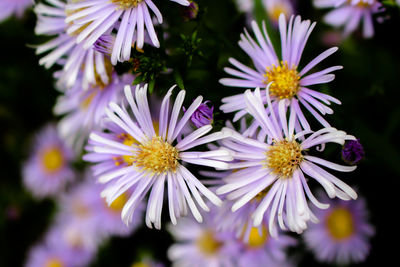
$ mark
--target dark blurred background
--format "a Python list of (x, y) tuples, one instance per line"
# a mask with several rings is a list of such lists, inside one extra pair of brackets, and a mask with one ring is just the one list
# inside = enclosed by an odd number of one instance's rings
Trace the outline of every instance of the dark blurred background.
[[(334, 96), (342, 101), (342, 105), (333, 106), (335, 113), (327, 118), (336, 128), (344, 130), (360, 139), (366, 152), (365, 158), (354, 172), (340, 176), (344, 181), (357, 188), (360, 195), (366, 198), (370, 211), (370, 220), (377, 230), (373, 239), (371, 252), (365, 263), (359, 265), (377, 266), (381, 264), (396, 265), (399, 239), (397, 213), (399, 209), (400, 175), (399, 125), (400, 120), (399, 89), (400, 65), (399, 8), (389, 6), (382, 16), (383, 22), (375, 24), (376, 33), (372, 39), (364, 40), (359, 32), (338, 44), (340, 50), (320, 64), (320, 68), (335, 65), (343, 65), (344, 69), (336, 72), (336, 79), (326, 85), (313, 87)], [(47, 70), (38, 65), (38, 57), (32, 47), (47, 40), (34, 34), (35, 16), (30, 9), (22, 20), (12, 18), (0, 24), (0, 150), (0, 266), (22, 266), (30, 247), (39, 241), (51, 222), (57, 207), (52, 200), (36, 201), (23, 187), (21, 181), (21, 166), (29, 155), (31, 142), (35, 132), (48, 122), (58, 120), (52, 114), (52, 108), (59, 93), (54, 89), (52, 72), (58, 68)], [(238, 13), (233, 1), (198, 0), (200, 11), (197, 19), (184, 23), (180, 8), (171, 9), (171, 4), (160, 3), (160, 8), (169, 27), (167, 40), (161, 41), (164, 47), (170, 49), (169, 55), (159, 51), (163, 66), (175, 69), (171, 74), (157, 74), (154, 92), (161, 94), (175, 82), (187, 88), (186, 104), (200, 93), (218, 107), (223, 96), (239, 93), (241, 89), (224, 87), (217, 81), (225, 75), (222, 68), (228, 65), (227, 58), (232, 57), (250, 64), (250, 60), (236, 44), (246, 22), (246, 15)], [(172, 242), (170, 235), (165, 231), (152, 230), (142, 227), (129, 238), (113, 238), (101, 247), (97, 258), (90, 266), (129, 266), (139, 254), (149, 252), (156, 258), (168, 264), (165, 252)], [(332, 32), (332, 28), (324, 24), (321, 20), (325, 10), (316, 10), (309, 1), (302, 0), (297, 2), (297, 13), (318, 23), (306, 47), (301, 64), (305, 63), (332, 45), (326, 43), (326, 32)], [(319, 265), (301, 243), (291, 253), (295, 254), (300, 266)], [(340, 147), (335, 150), (328, 149), (324, 152), (331, 159), (341, 164)], [(224, 120), (233, 117), (218, 113), (215, 118), (216, 124), (222, 125)], [(82, 163), (78, 161), (77, 168), (82, 168)], [(261, 20), (263, 15), (258, 14), (257, 18)]]

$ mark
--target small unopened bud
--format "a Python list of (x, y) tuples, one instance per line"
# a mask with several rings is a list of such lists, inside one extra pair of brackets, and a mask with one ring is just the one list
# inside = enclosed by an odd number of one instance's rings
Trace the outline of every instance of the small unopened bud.
[(199, 11), (199, 7), (197, 3), (193, 1), (188, 1), (190, 2), (189, 6), (182, 7), (181, 10), (182, 15), (185, 21), (188, 21), (196, 18), (197, 16)]
[(359, 143), (359, 139), (355, 140), (351, 140), (346, 142), (343, 147), (342, 152), (342, 157), (345, 162), (349, 164), (354, 165), (358, 163), (364, 158), (365, 154), (364, 149), (360, 142)]
[[(190, 119), (195, 126), (195, 127), (199, 128), (205, 125), (210, 125), (213, 121), (213, 111), (214, 107), (213, 106), (209, 107), (207, 104), (211, 102), (209, 101), (205, 101), (205, 102), (200, 104), (200, 105), (196, 110), (191, 116)], [(185, 109), (184, 107), (184, 111), (186, 111)]]

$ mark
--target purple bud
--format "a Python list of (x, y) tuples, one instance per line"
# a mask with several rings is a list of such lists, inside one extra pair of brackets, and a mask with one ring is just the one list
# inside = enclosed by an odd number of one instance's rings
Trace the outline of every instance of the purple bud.
[(355, 140), (351, 140), (346, 142), (343, 147), (342, 152), (342, 157), (345, 162), (352, 165), (357, 164), (360, 160), (364, 158), (365, 154), (363, 147), (359, 141), (359, 139)]
[[(202, 127), (202, 126), (211, 124), (213, 121), (213, 111), (214, 107), (213, 106), (209, 107), (207, 104), (211, 102), (209, 101), (205, 101), (205, 102), (200, 104), (200, 105), (196, 110), (191, 116), (190, 118), (193, 124), (198, 128)], [(185, 107), (184, 109), (183, 108), (184, 112), (186, 111)]]
[(94, 49), (99, 52), (109, 56), (111, 55), (113, 46), (114, 46), (115, 37), (111, 35), (105, 34), (98, 38), (94, 45)]
[(182, 8), (182, 15), (185, 21), (188, 21), (196, 18), (198, 14), (199, 8), (198, 4), (197, 3), (193, 1), (188, 1), (190, 2), (189, 6), (183, 7)]

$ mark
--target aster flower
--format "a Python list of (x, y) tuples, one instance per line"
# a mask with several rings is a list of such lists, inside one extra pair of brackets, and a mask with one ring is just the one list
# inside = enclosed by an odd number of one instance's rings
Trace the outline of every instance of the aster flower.
[(368, 221), (368, 210), (364, 199), (360, 198), (354, 201), (331, 200), (321, 195), (322, 200), (330, 204), (329, 208), (325, 210), (315, 210), (315, 214), (320, 221), (320, 224), (311, 224), (309, 228), (305, 231), (303, 236), (307, 246), (311, 249), (318, 260), (322, 262), (335, 263), (340, 265), (344, 265), (352, 263), (358, 263), (364, 261), (368, 255), (370, 248), (369, 240), (374, 234), (374, 229)]
[(232, 232), (226, 231), (218, 231), (216, 228), (216, 209), (212, 209), (209, 213), (204, 214), (204, 221), (201, 225), (194, 219), (190, 217), (180, 218), (176, 226), (169, 225), (168, 229), (169, 231), (177, 242), (170, 247), (167, 253), (169, 258), (172, 262), (172, 266), (176, 267), (187, 266), (199, 267), (206, 266), (220, 267), (218, 266), (231, 267), (238, 266), (235, 262), (234, 258), (240, 251), (240, 243), (238, 243)]
[(21, 18), (25, 11), (27, 9), (33, 5), (33, 1), (31, 0), (1, 0), (0, 5), (0, 23), (5, 20), (12, 15), (19, 17), (17, 18)]
[[(229, 153), (224, 149), (202, 152), (198, 151), (188, 152), (193, 147), (211, 142), (226, 137), (227, 133), (221, 132), (205, 135), (213, 128), (209, 125), (204, 126), (181, 139), (177, 139), (193, 113), (203, 101), (201, 96), (195, 99), (183, 116), (179, 120), (179, 115), (185, 95), (185, 90), (180, 91), (173, 106), (171, 113), (169, 113), (169, 103), (173, 88), (170, 89), (164, 98), (160, 110), (159, 121), (153, 122), (149, 109), (147, 97), (147, 84), (143, 88), (137, 86), (133, 97), (130, 86), (125, 86), (125, 95), (131, 109), (133, 116), (116, 104), (111, 102), (106, 112), (110, 124), (106, 127), (111, 133), (93, 132), (90, 136), (90, 144), (87, 148), (89, 153), (84, 156), (84, 160), (95, 163), (93, 170), (99, 182), (108, 184), (102, 195), (110, 203), (131, 187), (133, 191), (122, 211), (122, 218), (125, 223), (129, 223), (136, 208), (150, 190), (145, 221), (148, 227), (152, 227), (152, 222), (158, 230), (161, 226), (161, 215), (164, 191), (164, 185), (167, 181), (169, 212), (171, 220), (175, 225), (177, 217), (187, 214), (187, 205), (196, 219), (201, 223), (202, 217), (194, 201), (204, 210), (209, 210), (200, 193), (210, 200), (214, 205), (221, 205), (221, 200), (201, 183), (182, 163), (189, 163), (223, 169), (228, 166), (226, 162), (232, 159)], [(115, 134), (116, 127), (122, 129), (119, 134)]]
[(365, 154), (364, 149), (359, 140), (359, 139), (355, 140), (351, 140), (345, 143), (342, 150), (342, 159), (349, 164), (353, 165), (358, 163), (364, 158)]
[[(213, 120), (213, 112), (214, 108), (213, 106), (209, 107), (208, 104), (211, 101), (206, 101), (200, 104), (200, 105), (195, 112), (191, 115), (190, 119), (194, 126), (198, 128), (199, 128), (206, 125), (212, 124)], [(184, 112), (185, 111), (187, 109), (183, 108)]]
[(52, 197), (56, 196), (65, 189), (66, 184), (74, 179), (75, 175), (70, 164), (74, 157), (74, 153), (59, 136), (54, 125), (48, 125), (39, 132), (35, 138), (30, 157), (24, 165), (23, 170), (23, 181), (26, 188), (36, 197), (40, 198), (52, 196)]
[(67, 23), (65, 23), (66, 15), (66, 4), (64, 0), (43, 1), (36, 5), (34, 10), (37, 15), (37, 24), (35, 28), (35, 33), (41, 35), (56, 36), (46, 43), (37, 46), (36, 54), (47, 54), (39, 60), (39, 64), (49, 68), (57, 63), (63, 66), (62, 72), (58, 73), (59, 85), (68, 89), (75, 84), (80, 75), (83, 77), (80, 80), (84, 89), (88, 89), (91, 86), (101, 83), (104, 85), (109, 84), (113, 68), (109, 59), (106, 55), (97, 51), (92, 47), (86, 49), (81, 45), (76, 44), (75, 33), (66, 34)]
[[(83, 29), (77, 35), (77, 43), (82, 43), (85, 49), (89, 48), (96, 42), (99, 37), (108, 32), (115, 27), (117, 29), (117, 33), (111, 56), (112, 63), (115, 64), (119, 61), (126, 61), (130, 59), (131, 45), (135, 39), (137, 42), (137, 47), (142, 48), (144, 44), (145, 28), (154, 46), (159, 47), (159, 42), (153, 24), (149, 9), (154, 13), (159, 23), (162, 23), (163, 19), (161, 13), (152, 0), (84, 0), (82, 1), (69, 3), (66, 8), (68, 15), (65, 21), (73, 24), (68, 28), (67, 33), (71, 33), (75, 32), (79, 29)], [(187, 6), (190, 4), (187, 0), (169, 0)], [(135, 30), (138, 38), (134, 39)]]
[(126, 74), (121, 77), (119, 77), (114, 71), (110, 78), (110, 82), (107, 84), (103, 84), (99, 80), (99, 84), (95, 86), (91, 86), (90, 89), (83, 91), (80, 82), (82, 78), (78, 79), (78, 82), (69, 90), (63, 95), (58, 98), (53, 112), (57, 115), (65, 115), (58, 124), (60, 135), (65, 139), (67, 143), (74, 147), (77, 151), (81, 150), (91, 131), (99, 128), (101, 119), (105, 114), (105, 109), (111, 101), (115, 102), (120, 100), (123, 94), (123, 89), (124, 85), (129, 84), (133, 82), (134, 76), (130, 74)]
[(263, 0), (263, 4), (267, 12), (269, 18), (274, 24), (278, 24), (279, 18), (282, 12), (285, 16), (289, 17), (294, 14), (294, 10), (292, 0)]
[(262, 199), (252, 215), (253, 223), (256, 227), (262, 223), (265, 213), (269, 211), (268, 227), (272, 236), (277, 236), (277, 230), (275, 224), (276, 218), (281, 229), (301, 233), (307, 226), (308, 221), (318, 221), (307, 204), (307, 197), (317, 208), (327, 208), (328, 205), (320, 203), (311, 192), (305, 175), (320, 183), (331, 198), (336, 197), (347, 200), (351, 198), (355, 199), (358, 195), (350, 187), (320, 166), (338, 171), (347, 172), (355, 170), (356, 166), (344, 166), (333, 163), (318, 157), (312, 156), (309, 150), (314, 147), (324, 148), (325, 144), (332, 142), (343, 145), (346, 140), (354, 140), (355, 138), (333, 128), (324, 128), (316, 132), (304, 131), (294, 134), (295, 114), (292, 106), (288, 122), (283, 101), (279, 105), (279, 118), (275, 115), (269, 96), (268, 87), (266, 93), (268, 111), (265, 110), (260, 91), (258, 87), (253, 94), (249, 89), (245, 94), (245, 100), (250, 113), (268, 136), (265, 143), (251, 138), (247, 138), (240, 134), (232, 131), (231, 136), (227, 139), (221, 141), (224, 147), (231, 150), (234, 158), (240, 162), (229, 164), (231, 169), (239, 169), (224, 179), (226, 184), (217, 190), (218, 195), (228, 193), (227, 198), (236, 202), (232, 206), (233, 213), (256, 198)]
[[(300, 124), (304, 130), (309, 130), (310, 127), (301, 109), (299, 104), (303, 105), (323, 126), (329, 127), (329, 123), (319, 114), (332, 114), (333, 110), (329, 108), (330, 102), (340, 104), (340, 101), (333, 97), (307, 88), (312, 85), (330, 82), (334, 79), (335, 75), (330, 73), (343, 67), (339, 66), (333, 66), (312, 74), (308, 74), (310, 70), (323, 60), (335, 52), (339, 48), (333, 47), (323, 52), (304, 67), (300, 69), (299, 65), (302, 53), (307, 42), (308, 38), (315, 26), (315, 22), (311, 24), (310, 20), (302, 21), (300, 16), (294, 17), (293, 15), (287, 25), (285, 17), (282, 13), (279, 19), (279, 27), (281, 38), (282, 57), (280, 61), (273, 47), (266, 29), (265, 23), (263, 23), (263, 31), (262, 33), (254, 20), (252, 26), (257, 42), (250, 36), (246, 29), (239, 42), (239, 46), (250, 56), (256, 69), (249, 68), (235, 59), (231, 58), (229, 60), (238, 70), (230, 68), (224, 68), (227, 73), (236, 77), (220, 79), (221, 84), (228, 86), (250, 88), (265, 87), (272, 82), (270, 89), (270, 95), (272, 104), (275, 109), (278, 105), (283, 105), (285, 109), (289, 107), (294, 110), (296, 120), (296, 124)], [(219, 108), (225, 112), (238, 112), (234, 118), (234, 122), (247, 113), (243, 94), (222, 98), (223, 105)], [(263, 96), (264, 104), (266, 99)]]
[(290, 246), (296, 245), (296, 240), (282, 233), (278, 238), (271, 237), (265, 224), (259, 229), (255, 227), (250, 228), (247, 239), (241, 241), (241, 252), (236, 255), (237, 266), (256, 267), (260, 267), (267, 266), (271, 267), (296, 266), (287, 258), (286, 249)]
[(62, 249), (61, 247), (57, 247), (53, 248), (47, 244), (39, 244), (31, 249), (29, 253), (28, 258), (25, 264), (26, 267), (61, 266), (71, 267), (75, 267), (84, 266), (79, 264), (74, 256), (67, 250)]
[(181, 13), (185, 21), (188, 21), (196, 18), (198, 14), (199, 10), (199, 6), (196, 1), (191, 0), (187, 0), (189, 1), (189, 5), (181, 8)]
[(373, 14), (379, 13), (384, 6), (377, 0), (353, 0), (349, 1), (345, 0), (314, 0), (314, 5), (319, 8), (336, 8), (327, 14), (324, 18), (324, 20), (326, 23), (335, 27), (344, 27), (343, 35), (346, 37), (356, 30), (361, 23), (363, 23), (363, 29), (362, 29), (364, 38), (370, 38), (374, 35), (373, 18)]
[[(111, 236), (129, 236), (139, 225), (143, 208), (142, 206), (139, 207), (131, 224), (128, 226), (123, 223), (120, 215), (123, 207), (127, 201), (129, 192), (125, 192), (108, 205), (105, 200), (99, 195), (105, 186), (92, 183), (93, 178), (87, 171), (87, 181), (79, 185), (63, 197), (60, 204), (61, 210), (56, 220), (66, 229), (64, 232), (73, 237), (80, 237), (79, 243), (83, 243), (85, 247), (93, 248), (98, 246), (101, 241)], [(68, 228), (72, 231), (67, 232)], [(67, 227), (63, 226), (67, 223)]]

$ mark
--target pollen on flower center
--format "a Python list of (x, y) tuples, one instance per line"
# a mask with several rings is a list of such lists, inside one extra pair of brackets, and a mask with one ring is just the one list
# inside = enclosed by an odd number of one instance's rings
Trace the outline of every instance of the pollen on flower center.
[(272, 65), (272, 67), (267, 67), (264, 76), (265, 78), (264, 83), (267, 84), (273, 82), (269, 88), (270, 94), (281, 99), (290, 98), (296, 95), (300, 87), (300, 77), (297, 71), (297, 67), (295, 66), (289, 67), (287, 62), (283, 62), (278, 66)]
[(251, 248), (259, 248), (265, 245), (268, 240), (268, 232), (265, 226), (262, 226), (261, 235), (257, 227), (253, 227), (251, 228), (249, 236), (248, 245)]
[(112, 202), (109, 207), (112, 211), (118, 211), (118, 212), (122, 211), (122, 210), (124, 206), (127, 201), (127, 197), (126, 193), (123, 193)]
[(274, 174), (278, 174), (282, 178), (287, 178), (291, 177), (296, 168), (297, 168), (303, 159), (302, 150), (300, 144), (295, 141), (289, 141), (285, 140), (283, 141), (279, 141), (274, 143), (269, 149), (266, 153), (267, 158), (266, 161), (266, 167), (270, 168)]
[(63, 267), (64, 265), (59, 259), (55, 258), (52, 258), (50, 259), (46, 262), (45, 267)]
[(132, 162), (135, 166), (147, 171), (150, 171), (154, 173), (161, 173), (171, 171), (175, 172), (178, 165), (179, 155), (178, 150), (159, 136), (156, 136), (144, 144), (137, 145), (139, 149), (132, 155)]
[(44, 168), (47, 172), (54, 172), (60, 169), (64, 163), (64, 158), (59, 148), (55, 147), (50, 147), (52, 148), (45, 149), (42, 154), (41, 161), (42, 159), (42, 164)]
[(122, 9), (127, 9), (135, 7), (143, 1), (144, 0), (112, 0), (110, 1), (118, 5)]
[(211, 231), (205, 231), (198, 239), (196, 243), (201, 252), (208, 255), (212, 255), (218, 252), (222, 244), (220, 241), (216, 240), (216, 239), (213, 232)]
[(354, 232), (354, 223), (352, 215), (349, 210), (348, 210), (344, 208), (338, 208), (334, 210), (328, 215), (328, 216), (326, 220), (326, 226), (328, 230), (332, 237), (338, 240), (346, 239), (347, 238), (351, 236)]

